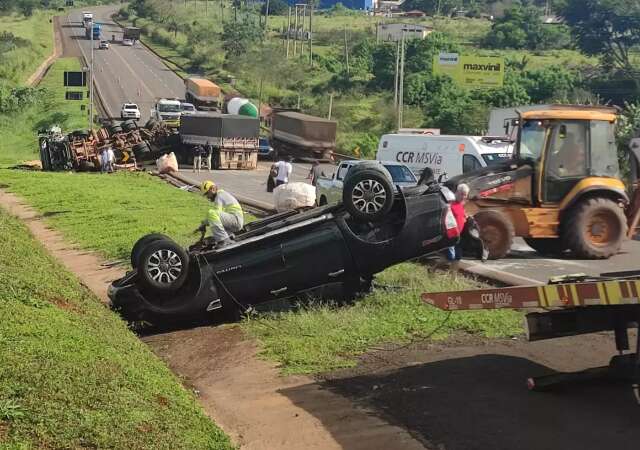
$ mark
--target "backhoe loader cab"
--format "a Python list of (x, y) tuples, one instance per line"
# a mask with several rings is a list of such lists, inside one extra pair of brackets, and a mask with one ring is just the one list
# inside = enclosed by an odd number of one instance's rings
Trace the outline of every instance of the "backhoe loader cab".
[(614, 130), (617, 114), (614, 108), (559, 105), (552, 105), (547, 108), (521, 112), (518, 124), (518, 137), (513, 159), (499, 167), (478, 171), (451, 179), (451, 184), (468, 183), (472, 191), (466, 212), (475, 216), (491, 258), (502, 258), (509, 252), (514, 236), (521, 236), (533, 248), (541, 254), (560, 254), (569, 249), (576, 257), (594, 259), (607, 258), (617, 253), (627, 232), (627, 221), (624, 208), (629, 202), (620, 174), (614, 135)]

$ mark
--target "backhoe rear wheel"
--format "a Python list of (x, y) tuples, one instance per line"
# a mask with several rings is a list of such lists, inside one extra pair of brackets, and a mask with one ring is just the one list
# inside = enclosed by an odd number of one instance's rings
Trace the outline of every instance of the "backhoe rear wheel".
[(606, 259), (618, 253), (627, 232), (627, 225), (623, 210), (615, 201), (605, 198), (590, 198), (583, 201), (566, 213), (566, 221), (563, 226), (563, 236), (568, 247), (576, 257), (587, 259)]
[(489, 253), (489, 259), (499, 259), (505, 257), (509, 252), (513, 243), (514, 233), (515, 235), (514, 227), (510, 219), (504, 214), (495, 210), (484, 210), (477, 212), (474, 216), (480, 231), (480, 236), (486, 249)]

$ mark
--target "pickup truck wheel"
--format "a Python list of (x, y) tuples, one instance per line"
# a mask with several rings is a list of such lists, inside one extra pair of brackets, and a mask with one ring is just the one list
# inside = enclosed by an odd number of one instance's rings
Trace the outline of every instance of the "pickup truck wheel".
[(140, 255), (142, 251), (146, 246), (152, 242), (160, 240), (172, 240), (167, 236), (160, 233), (152, 233), (144, 236), (137, 241), (132, 248), (131, 253), (130, 259), (132, 268), (137, 268)]
[(499, 259), (505, 257), (509, 252), (513, 243), (513, 239), (515, 232), (513, 224), (503, 213), (493, 210), (484, 210), (475, 214), (474, 217), (478, 225), (480, 232), (480, 237), (489, 253), (489, 259)]
[(373, 222), (381, 220), (392, 208), (394, 200), (394, 189), (390, 177), (377, 167), (363, 166), (355, 166), (351, 168), (344, 185), (343, 192), (343, 203), (348, 213), (357, 220), (368, 222)]
[(138, 260), (138, 272), (141, 282), (146, 286), (154, 290), (161, 292), (173, 292), (180, 288), (184, 283), (188, 275), (189, 263), (189, 258), (187, 253), (182, 247), (170, 240), (162, 239), (149, 243), (142, 251)]

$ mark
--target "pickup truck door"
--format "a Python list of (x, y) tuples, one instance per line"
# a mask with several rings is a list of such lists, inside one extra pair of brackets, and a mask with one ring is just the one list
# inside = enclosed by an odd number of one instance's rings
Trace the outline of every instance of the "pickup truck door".
[(331, 188), (328, 193), (328, 200), (329, 204), (334, 204), (340, 202), (342, 199), (342, 194), (344, 183), (344, 178), (351, 164), (345, 163), (341, 163), (336, 170), (333, 183)]
[(341, 233), (334, 221), (330, 221), (320, 225), (311, 230), (303, 230), (296, 236), (292, 236), (284, 242), (282, 247), (286, 270), (286, 283), (288, 290), (292, 293), (306, 290), (330, 283), (343, 281), (346, 275), (350, 275), (353, 269), (351, 258)]

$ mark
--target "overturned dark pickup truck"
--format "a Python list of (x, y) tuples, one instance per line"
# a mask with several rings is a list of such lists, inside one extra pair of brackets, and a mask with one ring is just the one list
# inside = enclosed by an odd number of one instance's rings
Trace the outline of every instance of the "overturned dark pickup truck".
[(330, 161), (336, 148), (336, 142), (337, 122), (323, 118), (291, 111), (276, 112), (272, 119), (272, 133), (271, 144), (275, 150), (273, 154), (275, 161), (282, 155), (288, 155), (300, 159), (310, 159)]
[(377, 162), (352, 167), (345, 179), (342, 203), (301, 212), (293, 211), (283, 213), (249, 224), (235, 236), (233, 243), (220, 248), (205, 238), (186, 250), (165, 235), (152, 233), (140, 239), (131, 250), (131, 262), (133, 270), (111, 284), (108, 293), (113, 305), (127, 320), (157, 325), (222, 318), (235, 319), (250, 306), (272, 300), (294, 297), (304, 292), (312, 292), (322, 295), (322, 290), (330, 286), (338, 289), (342, 298), (351, 298), (358, 293), (369, 290), (374, 275), (392, 265), (438, 251), (456, 243), (459, 237), (457, 225), (446, 200), (452, 196), (450, 191), (436, 183), (401, 189), (394, 187), (389, 172)]

